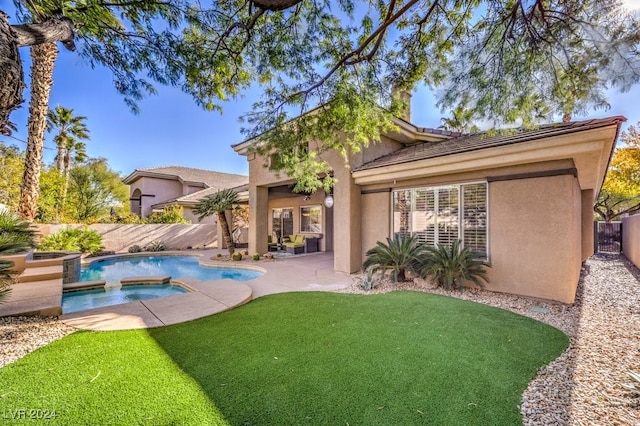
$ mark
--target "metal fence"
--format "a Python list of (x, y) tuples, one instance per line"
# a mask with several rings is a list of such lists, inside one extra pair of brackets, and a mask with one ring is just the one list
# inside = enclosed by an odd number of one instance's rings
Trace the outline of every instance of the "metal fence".
[(597, 253), (601, 252), (618, 253), (622, 251), (622, 222), (594, 222), (594, 232), (595, 252)]

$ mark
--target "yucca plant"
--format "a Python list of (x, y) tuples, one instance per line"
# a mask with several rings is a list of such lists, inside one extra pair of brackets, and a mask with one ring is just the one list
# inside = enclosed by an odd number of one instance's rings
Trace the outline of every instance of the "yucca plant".
[(418, 268), (419, 275), (423, 278), (431, 278), (440, 286), (447, 290), (458, 289), (462, 289), (466, 282), (471, 282), (484, 289), (484, 284), (489, 282), (486, 272), (486, 265), (483, 261), (479, 260), (469, 248), (465, 247), (463, 248), (459, 240), (455, 240), (451, 246), (440, 245), (436, 247), (426, 247), (425, 256), (420, 259), (420, 264)]
[(406, 272), (415, 272), (418, 265), (418, 259), (423, 251), (415, 236), (406, 237), (406, 236), (395, 235), (393, 239), (387, 237), (386, 244), (378, 241), (375, 247), (366, 252), (366, 259), (363, 265), (363, 270), (368, 270), (373, 273), (380, 271), (384, 277), (389, 272), (395, 282), (402, 281), (406, 281)]
[[(23, 252), (35, 246), (35, 231), (31, 228), (30, 224), (22, 220), (18, 216), (5, 212), (0, 213), (0, 256), (5, 255), (9, 255)], [(7, 260), (0, 260), (0, 304), (9, 296), (11, 290), (10, 286), (16, 281), (12, 270), (15, 262)]]

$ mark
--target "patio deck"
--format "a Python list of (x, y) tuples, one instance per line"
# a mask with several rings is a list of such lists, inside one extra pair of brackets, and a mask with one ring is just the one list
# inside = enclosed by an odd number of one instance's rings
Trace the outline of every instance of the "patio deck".
[[(261, 277), (245, 282), (239, 282), (231, 280), (201, 281), (190, 278), (177, 278), (173, 280), (193, 290), (188, 293), (167, 297), (134, 302), (66, 314), (60, 317), (64, 322), (79, 329), (96, 330), (119, 330), (158, 327), (189, 321), (228, 310), (246, 303), (255, 298), (270, 294), (297, 291), (331, 291), (345, 288), (350, 285), (351, 279), (348, 275), (335, 273), (333, 269), (333, 252), (325, 252), (306, 255), (285, 257), (274, 261), (262, 261), (252, 265), (263, 269), (267, 272)], [(41, 289), (35, 282), (15, 285), (20, 288), (21, 301), (30, 295), (35, 299), (42, 296), (38, 294)], [(219, 251), (215, 250), (202, 251), (202, 262), (215, 263), (215, 260), (208, 261)], [(11, 297), (5, 305), (0, 305), (0, 316), (10, 314), (1, 312), (11, 306)], [(228, 267), (243, 266), (243, 264), (225, 263)], [(20, 314), (12, 311), (12, 315)]]

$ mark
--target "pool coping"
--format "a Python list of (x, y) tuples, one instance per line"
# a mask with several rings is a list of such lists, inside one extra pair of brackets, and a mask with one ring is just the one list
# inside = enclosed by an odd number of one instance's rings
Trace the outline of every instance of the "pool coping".
[[(188, 293), (108, 306), (64, 314), (59, 317), (65, 323), (74, 327), (87, 330), (118, 330), (160, 327), (189, 321), (229, 310), (246, 303), (252, 300), (252, 289), (243, 282), (229, 279), (203, 281), (188, 277), (150, 276), (133, 276), (120, 279), (118, 286), (133, 282), (140, 283), (153, 281), (174, 283), (188, 290)], [(82, 266), (115, 258), (166, 256), (186, 256), (198, 258), (198, 263), (205, 267), (243, 269), (254, 270), (266, 274), (266, 269), (253, 265), (230, 265), (207, 258), (206, 254), (201, 252), (187, 253), (176, 251), (163, 251), (165, 252), (120, 253), (83, 261)]]
[[(193, 320), (229, 310), (260, 297), (277, 293), (304, 291), (334, 291), (346, 288), (352, 283), (350, 275), (334, 272), (334, 252), (321, 252), (254, 263), (246, 263), (216, 260), (214, 256), (226, 250), (210, 249), (193, 252), (154, 252), (155, 255), (184, 255), (200, 257), (200, 263), (210, 267), (254, 269), (265, 273), (261, 276), (245, 282), (228, 280), (200, 281), (193, 278), (177, 277), (171, 280), (194, 291), (183, 294), (117, 305), (61, 315), (60, 303), (62, 295), (62, 279), (16, 284), (7, 302), (0, 306), (0, 315), (45, 315), (58, 316), (66, 323), (80, 329), (95, 330), (121, 330), (159, 327)], [(137, 254), (122, 253), (93, 259), (90, 262), (116, 256), (147, 255), (151, 253)]]
[(240, 282), (228, 279), (208, 281), (202, 281), (191, 278), (179, 278), (171, 281), (190, 291), (182, 294), (115, 305), (75, 312), (61, 315), (60, 319), (67, 324), (80, 329), (101, 331), (152, 328), (181, 323), (229, 310), (248, 302), (252, 299), (252, 292), (250, 287)]

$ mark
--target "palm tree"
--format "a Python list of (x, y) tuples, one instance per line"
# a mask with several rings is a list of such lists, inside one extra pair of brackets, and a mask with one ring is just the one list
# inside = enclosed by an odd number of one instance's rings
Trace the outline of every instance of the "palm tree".
[[(30, 248), (35, 246), (35, 231), (30, 227), (29, 223), (23, 221), (18, 217), (7, 212), (0, 212), (0, 255), (8, 255), (23, 252)], [(8, 297), (11, 290), (10, 286), (15, 282), (14, 276), (11, 271), (14, 266), (14, 262), (8, 260), (0, 259), (0, 304)]]
[(67, 177), (70, 166), (72, 148), (80, 148), (75, 151), (84, 156), (84, 143), (81, 147), (77, 139), (89, 140), (89, 132), (85, 124), (86, 116), (73, 116), (73, 109), (63, 107), (58, 105), (55, 109), (50, 110), (47, 117), (47, 132), (58, 130), (53, 139), (57, 146), (56, 167), (60, 174)]
[(238, 203), (238, 194), (231, 189), (224, 189), (213, 194), (206, 196), (197, 203), (192, 211), (199, 216), (198, 219), (199, 221), (206, 217), (217, 214), (218, 220), (221, 226), (224, 240), (231, 256), (234, 252), (234, 246), (228, 222), (226, 216), (226, 211), (232, 210), (233, 206)]
[[(29, 111), (27, 146), (19, 206), (19, 214), (25, 220), (31, 223), (34, 219), (37, 211), (37, 203), (39, 195), (39, 183), (47, 115), (49, 110), (48, 103), (53, 81), (53, 70), (58, 51), (56, 43), (44, 43), (31, 47), (32, 66), (31, 71), (31, 83)], [(41, 15), (38, 19), (45, 19)]]
[[(31, 70), (31, 80), (27, 144), (25, 159), (25, 165), (18, 212), (23, 219), (29, 222), (33, 221), (37, 212), (37, 202), (39, 197), (40, 175), (44, 142), (44, 136), (49, 108), (48, 104), (53, 82), (53, 70), (58, 53), (58, 49), (54, 40), (59, 40), (70, 50), (74, 50), (73, 34), (75, 30), (74, 25), (64, 14), (69, 5), (65, 1), (55, 2), (46, 2), (30, 0), (25, 0), (21, 2), (35, 24), (52, 23), (58, 37), (50, 37), (51, 34), (41, 34), (46, 42), (34, 41), (30, 46), (32, 63)], [(90, 9), (91, 13), (87, 11), (76, 13), (83, 18), (79, 24), (86, 23), (84, 32), (98, 31), (94, 28), (97, 22), (102, 22), (106, 25), (118, 24), (118, 21), (106, 6), (96, 5)], [(66, 27), (63, 36), (58, 35), (58, 31)]]
[(84, 161), (87, 157), (84, 143), (78, 139), (89, 139), (89, 132), (85, 124), (86, 116), (73, 116), (73, 109), (65, 108), (61, 106), (56, 106), (55, 110), (50, 110), (47, 117), (47, 131), (51, 132), (57, 128), (57, 133), (54, 138), (58, 151), (55, 159), (57, 170), (64, 179), (60, 206), (64, 209), (65, 201), (68, 190), (70, 169), (72, 165), (72, 160), (78, 162)]

